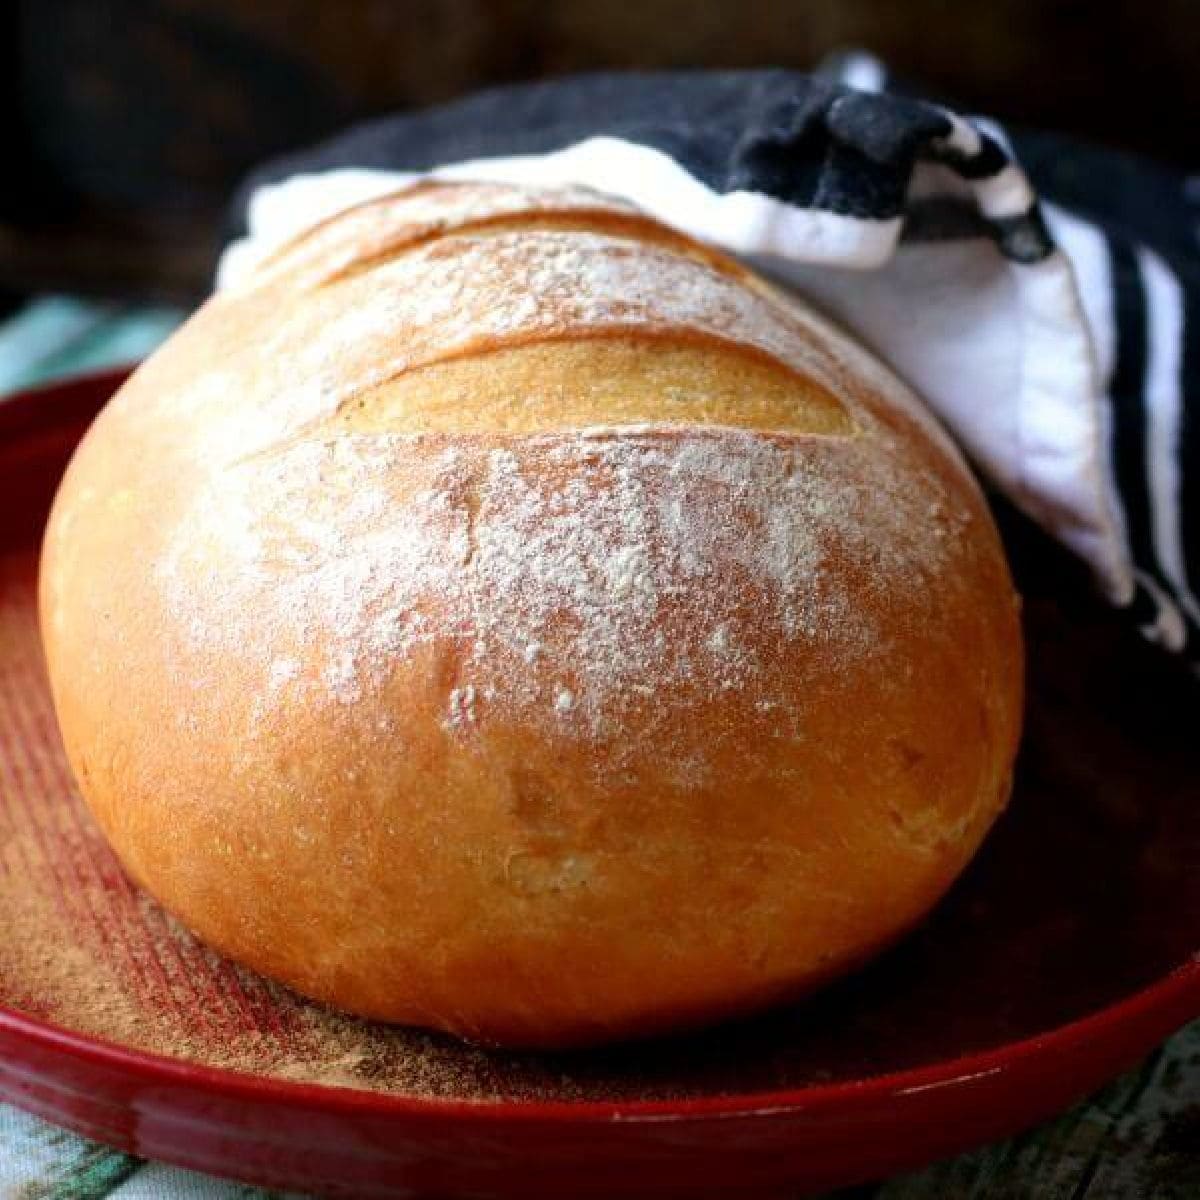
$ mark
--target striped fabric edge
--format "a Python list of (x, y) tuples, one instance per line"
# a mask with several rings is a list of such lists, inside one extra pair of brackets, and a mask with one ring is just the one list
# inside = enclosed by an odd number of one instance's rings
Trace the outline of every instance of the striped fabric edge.
[[(255, 191), (248, 205), (248, 235), (230, 244), (221, 259), (217, 287), (237, 288), (272, 251), (302, 230), (342, 210), (428, 178), (556, 185), (581, 184), (624, 196), (668, 224), (748, 258), (765, 256), (866, 271), (880, 268), (894, 253), (905, 231), (905, 217), (875, 220), (819, 209), (799, 209), (759, 192), (712, 193), (667, 155), (655, 149), (610, 138), (592, 138), (553, 154), (475, 160), (421, 172), (350, 168), (295, 176)], [(1107, 595), (1116, 603), (1128, 603), (1133, 579), (1097, 466), (1100, 431), (1093, 418), (1093, 379), (1083, 369), (1067, 397), (1029, 395), (1020, 405), (1023, 414), (1045, 413), (1041, 421), (1024, 418), (1031, 427), (1058, 424), (1049, 448), (1070, 442), (1069, 455), (1084, 464), (1091, 492), (1082, 504), (1078, 502), (1078, 471), (1051, 471), (1063, 487), (1031, 486), (1018, 479), (997, 479), (1019, 505), (1091, 564)], [(956, 236), (988, 236), (1004, 252), (1007, 247), (1030, 311), (1049, 316), (1056, 336), (1078, 342), (1087, 337), (1070, 280), (1070, 269), (1050, 240), (1040, 211), (1007, 168), (1004, 186), (995, 190), (966, 165), (964, 183), (969, 192), (979, 192), (995, 216), (987, 219), (960, 194), (942, 200), (973, 215), (968, 229), (955, 228)], [(1045, 337), (1033, 334), (1022, 373), (1027, 391), (1037, 393), (1037, 361)], [(961, 169), (972, 160), (957, 153), (946, 169)], [(1047, 439), (1032, 435), (1027, 440), (1033, 454)], [(982, 462), (987, 472), (986, 447), (969, 447)], [(952, 144), (967, 140), (961, 129), (950, 133)], [(1075, 350), (1081, 361), (1088, 357), (1088, 347), (1082, 343)], [(993, 155), (990, 142), (977, 148), (985, 158)]]
[[(1121, 602), (1146, 637), (1173, 652), (1185, 652), (1195, 660), (1200, 643), (1200, 608), (1189, 575), (1188, 551), (1197, 554), (1195, 481), (1185, 464), (1197, 464), (1197, 418), (1188, 414), (1184, 378), (1198, 377), (1200, 349), (1194, 329), (1200, 314), (1188, 315), (1193, 304), (1174, 269), (1153, 250), (1108, 232), (1048, 203), (1045, 208), (1055, 239), (1070, 257), (1085, 307), (1097, 360), (1105, 461), (1117, 530), (1131, 562), (1132, 589)], [(1189, 435), (1193, 451), (1186, 453)]]
[[(343, 209), (426, 178), (590, 187), (622, 196), (670, 225), (747, 258), (771, 258), (869, 273), (888, 264), (900, 248), (925, 242), (988, 239), (1011, 270), (1020, 301), (1019, 470), (1009, 473), (988, 460), (986, 446), (966, 444), (976, 461), (1017, 504), (1090, 564), (1103, 591), (1163, 647), (1178, 652), (1200, 644), (1200, 607), (1189, 576), (1189, 555), (1196, 556), (1195, 471), (1188, 472), (1200, 422), (1188, 414), (1182, 377), (1200, 353), (1188, 321), (1193, 303), (1172, 267), (1160, 256), (1039, 198), (1020, 167), (1009, 134), (992, 119), (960, 116), (934, 105), (908, 100), (918, 134), (904, 206), (894, 214), (884, 202), (875, 216), (852, 210), (844, 193), (864, 162), (833, 163), (831, 188), (817, 177), (803, 205), (751, 187), (713, 188), (687, 167), (687, 155), (603, 132), (539, 153), (469, 158), (418, 171), (347, 167), (294, 174), (257, 187), (246, 204), (246, 234), (230, 243), (221, 259), (217, 285), (236, 288), (262, 258), (302, 229)], [(831, 129), (870, 130), (872, 114), (864, 105), (893, 102), (872, 92), (887, 86), (886, 72), (862, 55), (841, 66), (839, 78), (869, 89), (833, 94), (823, 117)], [(955, 420), (938, 408), (954, 433)]]

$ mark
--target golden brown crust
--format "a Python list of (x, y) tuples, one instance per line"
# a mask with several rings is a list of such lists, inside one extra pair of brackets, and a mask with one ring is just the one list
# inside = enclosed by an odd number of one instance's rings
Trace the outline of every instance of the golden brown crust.
[(269, 254), (257, 270), (258, 282), (282, 269), (296, 286), (323, 286), (384, 264), (433, 241), (449, 237), (538, 229), (583, 232), (627, 238), (665, 247), (753, 285), (758, 280), (733, 257), (664, 226), (624, 201), (582, 188), (535, 190), (492, 184), (467, 185), (427, 181), (362, 202), (310, 226)]
[[(384, 383), (353, 396), (329, 423), (344, 430), (387, 432), (529, 433), (594, 426), (681, 425), (728, 425), (729, 411), (737, 411), (739, 428), (848, 435), (858, 432), (843, 403), (829, 390), (753, 347), (704, 334), (640, 331), (637, 337), (608, 336), (553, 338), (473, 351), (404, 371)], [(715, 373), (712, 365), (724, 356), (729, 369)]]
[[(702, 1022), (800, 992), (847, 968), (918, 920), (967, 862), (1006, 798), (1019, 727), (1021, 668), (1016, 601), (988, 510), (960, 460), (895, 379), (824, 320), (660, 237), (633, 240), (637, 222), (615, 229), (456, 230), (381, 260), (379, 236), (348, 234), (335, 221), (280, 255), (237, 293), (215, 298), (121, 390), (84, 441), (65, 479), (47, 532), (42, 579), (42, 622), (63, 738), (85, 796), (130, 872), (199, 934), (238, 959), (342, 1008), (509, 1044), (570, 1045)], [(498, 209), (583, 204), (461, 187), (451, 200), (476, 223)], [(389, 197), (386, 240), (416, 216)]]

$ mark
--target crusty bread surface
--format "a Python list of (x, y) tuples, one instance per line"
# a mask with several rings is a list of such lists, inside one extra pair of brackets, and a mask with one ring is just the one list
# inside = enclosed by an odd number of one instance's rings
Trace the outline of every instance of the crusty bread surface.
[(241, 285), (210, 300), (120, 389), (81, 444), (62, 484), (45, 537), (40, 606), (52, 687), (66, 749), (86, 801), (131, 875), (212, 946), (308, 995), (356, 1013), (515, 1046), (579, 1045), (696, 1025), (799, 995), (861, 961), (921, 919), (966, 864), (1006, 801), (1019, 731), (1022, 671), (1017, 601), (987, 506), (957, 453), (899, 381), (835, 326), (722, 255), (593, 192), (431, 183), (357, 207), (283, 246)]

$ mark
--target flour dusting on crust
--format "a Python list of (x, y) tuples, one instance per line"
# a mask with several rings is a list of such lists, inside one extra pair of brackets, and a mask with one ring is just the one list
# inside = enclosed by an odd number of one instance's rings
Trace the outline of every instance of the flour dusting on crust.
[[(221, 385), (198, 379), (156, 402), (164, 424), (203, 432), (188, 458), (199, 476), (154, 568), (164, 610), (176, 614), (194, 670), (239, 658), (263, 718), (290, 698), (348, 708), (392, 685), (436, 702), (441, 728), (466, 746), (498, 725), (602, 744), (653, 734), (656, 712), (705, 705), (719, 692), (750, 711), (798, 723), (793, 687), (808, 658), (849, 664), (881, 651), (880, 613), (921, 609), (926, 591), (952, 575), (969, 515), (953, 480), (895, 430), (904, 390), (813, 315), (681, 251), (605, 233), (541, 229), (436, 238), (368, 270), (286, 298), (289, 254), (299, 263), (325, 243), (371, 248), (338, 230), (374, 219), (368, 205), (298, 243), (244, 303), (263, 306), (276, 295), (271, 321), (214, 368)], [(760, 432), (724, 426), (644, 425), (522, 433), (413, 433), (354, 429), (339, 417), (399, 375), (426, 364), (530, 341), (661, 334), (722, 341), (753, 349), (835, 393), (854, 423), (851, 437)], [(394, 225), (455, 222), (485, 211), (528, 209), (529, 197), (446, 192), (383, 201)], [(544, 200), (564, 208), (596, 201), (582, 192)], [(252, 388), (254, 404), (237, 403), (237, 380)]]
[(446, 234), (478, 222), (520, 216), (588, 214), (636, 215), (640, 211), (628, 202), (580, 186), (549, 189), (480, 183), (467, 185), (426, 183), (402, 189), (343, 211), (287, 242), (247, 277), (247, 286), (259, 285), (285, 272), (297, 286), (315, 285), (376, 256), (423, 239)]
[(795, 671), (808, 646), (820, 646), (845, 663), (880, 650), (872, 591), (922, 588), (943, 569), (954, 540), (920, 536), (936, 480), (919, 483), (843, 441), (835, 454), (823, 439), (777, 437), (724, 429), (639, 429), (522, 436), (498, 447), (480, 438), (449, 445), (432, 435), (352, 436), (289, 445), (273, 456), (226, 471), (198, 498), (159, 572), (175, 612), (203, 614), (221, 593), (226, 616), (219, 627), (199, 618), (193, 625), (197, 647), (217, 661), (235, 652), (264, 665), (260, 711), (268, 711), (284, 689), (302, 689), (307, 699), (347, 705), (437, 661), (453, 664), (442, 686), (444, 728), (465, 740), (493, 722), (553, 727), (562, 736), (606, 741), (620, 736), (655, 706), (704, 701), (713, 692), (742, 694), (763, 713), (780, 705), (779, 671)]

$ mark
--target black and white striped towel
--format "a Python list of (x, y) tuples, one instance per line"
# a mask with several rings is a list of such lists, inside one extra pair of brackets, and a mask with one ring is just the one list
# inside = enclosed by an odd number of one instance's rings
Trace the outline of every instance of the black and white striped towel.
[(232, 282), (275, 245), (322, 217), (424, 175), (538, 184), (581, 184), (626, 197), (666, 222), (738, 254), (833, 312), (915, 386), (993, 484), (1090, 565), (1105, 593), (1161, 645), (1200, 661), (1200, 252), (1196, 211), (1182, 176), (1040, 134), (1008, 132), (991, 120), (960, 116), (926, 101), (883, 92), (884, 71), (873, 59), (852, 55), (815, 77), (784, 71), (594, 75), (490, 91), (430, 111), (384, 119), (256, 171), (235, 202), (235, 233), (220, 261), (218, 285)]

